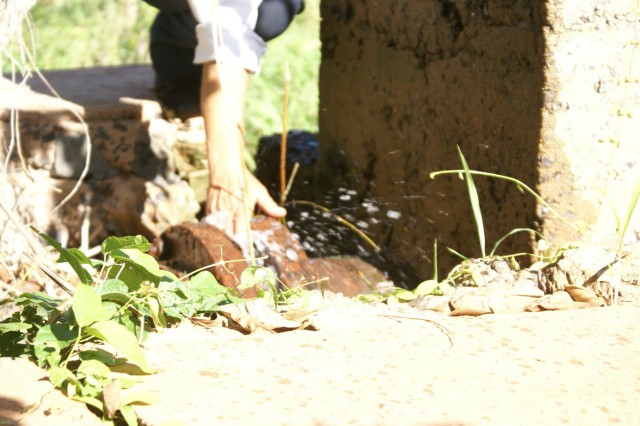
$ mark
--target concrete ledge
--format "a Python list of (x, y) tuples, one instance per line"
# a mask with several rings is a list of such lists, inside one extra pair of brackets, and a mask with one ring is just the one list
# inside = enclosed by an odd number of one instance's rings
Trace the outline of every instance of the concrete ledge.
[(36, 75), (24, 85), (18, 86), (6, 79), (0, 80), (0, 118), (5, 121), (11, 107), (20, 110), (23, 118), (30, 118), (44, 115), (49, 116), (74, 117), (70, 110), (80, 114), (85, 120), (106, 119), (136, 119), (146, 121), (160, 115), (160, 108), (155, 99), (153, 88), (154, 75), (150, 65), (132, 65), (131, 66), (103, 67), (48, 71), (42, 73), (49, 85), (59, 94), (62, 99), (55, 97), (45, 82)]

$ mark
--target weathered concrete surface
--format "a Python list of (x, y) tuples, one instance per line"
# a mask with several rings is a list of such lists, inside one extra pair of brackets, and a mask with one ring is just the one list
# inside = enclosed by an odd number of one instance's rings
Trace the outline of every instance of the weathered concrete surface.
[[(157, 374), (144, 377), (140, 389), (159, 391), (162, 400), (160, 404), (136, 409), (146, 425), (158, 425), (173, 419), (192, 425), (217, 423), (228, 425), (264, 424), (285, 425), (397, 425), (454, 424), (467, 425), (490, 424), (636, 424), (640, 419), (635, 401), (640, 393), (640, 340), (637, 334), (640, 314), (637, 306), (544, 313), (455, 318), (370, 307), (344, 301), (320, 311), (314, 321), (321, 330), (245, 336), (224, 329), (211, 334), (199, 329), (171, 330), (148, 341), (145, 346), (152, 364), (161, 370)], [(453, 342), (435, 325), (427, 320), (434, 321), (446, 327)]]
[[(589, 238), (609, 244), (615, 236), (614, 222), (599, 187), (611, 196), (620, 215), (625, 215), (628, 195), (639, 174), (638, 119), (640, 62), (631, 60), (638, 47), (636, 38), (640, 17), (635, 2), (623, 0), (589, 1), (514, 2), (445, 0), (429, 1), (324, 0), (321, 5), (323, 54), (320, 79), (320, 109), (321, 183), (336, 175), (339, 179), (328, 187), (354, 186), (361, 198), (347, 204), (334, 195), (332, 204), (349, 211), (369, 203), (379, 207), (366, 229), (380, 244), (418, 265), (423, 277), (431, 275), (434, 239), (443, 249), (438, 263), (443, 273), (457, 260), (444, 251), (446, 245), (469, 257), (480, 252), (465, 185), (453, 175), (430, 180), (430, 172), (461, 168), (455, 145), (460, 147), (472, 169), (511, 176), (536, 189), (571, 225), (564, 223), (528, 194), (522, 195), (513, 184), (476, 177), (489, 249), (500, 236), (515, 228), (529, 227), (541, 230), (557, 243)], [(505, 241), (500, 253), (533, 252), (532, 237), (524, 233)], [(637, 221), (629, 234), (629, 241), (636, 241)], [(353, 214), (355, 221), (366, 215)], [(319, 200), (327, 194), (321, 190)]]
[[(611, 210), (612, 206), (622, 219), (625, 215), (634, 184), (640, 179), (640, 147), (638, 143), (640, 104), (640, 63), (637, 59), (640, 22), (640, 11), (636, 2), (624, 0), (588, 1), (555, 0), (548, 3), (547, 24), (544, 28), (546, 45), (543, 122), (540, 149), (540, 193), (563, 217), (574, 225), (575, 230), (554, 217), (548, 209), (539, 207), (543, 232), (551, 237), (564, 241), (581, 238), (600, 244), (613, 245), (617, 237), (616, 222)], [(640, 230), (640, 215), (636, 215), (626, 236), (626, 243), (637, 242)]]
[[(26, 103), (20, 105), (24, 115), (54, 112), (58, 112), (60, 116), (69, 118), (74, 117), (69, 108), (81, 114), (86, 120), (101, 119), (118, 119), (128, 118), (146, 121), (159, 115), (160, 110), (153, 91), (153, 71), (149, 65), (133, 65), (118, 67), (99, 67), (68, 70), (48, 71), (43, 73), (48, 83), (60, 96), (64, 101), (55, 101), (42, 97), (42, 104)], [(35, 76), (26, 82), (27, 86), (37, 93), (53, 96), (47, 84)], [(15, 107), (16, 98), (5, 97), (0, 105), (2, 109)], [(29, 101), (27, 96), (16, 101)]]
[[(591, 309), (520, 314), (498, 314), (475, 317), (449, 317), (406, 307), (362, 304), (332, 296), (312, 320), (319, 330), (246, 335), (227, 329), (205, 330), (188, 324), (153, 335), (144, 343), (145, 354), (157, 373), (144, 377), (131, 391), (143, 390), (158, 393), (160, 403), (135, 408), (145, 425), (181, 424), (188, 425), (246, 425), (251, 424), (294, 425), (512, 425), (566, 424), (571, 425), (637, 425), (640, 421), (637, 401), (640, 396), (640, 294), (637, 287), (630, 287), (621, 306)], [(11, 406), (0, 413), (12, 420), (49, 388), (43, 372), (22, 360), (0, 359), (0, 398)], [(87, 409), (77, 406), (70, 412), (65, 409), (53, 409), (46, 398), (33, 413), (25, 413), (20, 424), (42, 424), (42, 412), (51, 413), (45, 424), (68, 424), (69, 416), (86, 419)]]

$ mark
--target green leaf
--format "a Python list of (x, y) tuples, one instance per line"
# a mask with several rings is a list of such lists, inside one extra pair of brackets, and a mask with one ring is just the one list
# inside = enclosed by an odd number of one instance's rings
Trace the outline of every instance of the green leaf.
[(624, 243), (624, 237), (627, 231), (629, 224), (634, 213), (640, 196), (640, 176), (636, 181), (629, 200), (626, 213), (622, 222), (622, 228), (619, 232), (618, 238), (619, 240), (619, 251), (621, 251)]
[(150, 244), (144, 236), (138, 235), (136, 236), (114, 237), (113, 236), (109, 237), (103, 242), (101, 246), (103, 254), (107, 255), (116, 250), (129, 249), (135, 249), (145, 253), (150, 249)]
[(0, 323), (0, 333), (16, 331), (25, 331), (33, 327), (31, 326), (33, 325), (29, 324), (20, 322), (10, 322), (6, 323)]
[(59, 242), (45, 234), (36, 230), (35, 228), (31, 228), (37, 233), (58, 251), (60, 255), (58, 262), (68, 262), (80, 279), (82, 283), (87, 284), (93, 283), (90, 273), (81, 265), (86, 264), (91, 265), (91, 261), (79, 250), (75, 249), (65, 249)]
[(100, 412), (104, 412), (104, 407), (103, 402), (98, 399), (94, 397), (85, 396), (79, 395), (77, 395), (72, 397), (73, 400), (76, 400), (81, 402), (92, 406), (99, 410)]
[(66, 381), (74, 385), (78, 383), (77, 377), (68, 369), (64, 367), (58, 366), (53, 366), (48, 370), (50, 381), (57, 387), (61, 389)]
[(397, 292), (393, 295), (401, 302), (408, 302), (413, 300), (417, 298), (418, 297), (416, 294), (411, 291), (406, 290), (402, 290)]
[(108, 379), (110, 374), (110, 370), (108, 366), (101, 362), (95, 359), (88, 359), (81, 362), (77, 370), (77, 377), (81, 379), (91, 376), (101, 379)]
[(185, 298), (181, 297), (176, 291), (178, 287), (172, 285), (170, 289), (168, 288), (163, 289), (161, 282), (160, 291), (160, 302), (165, 315), (180, 320), (184, 318), (181, 312), (182, 308), (185, 303)]
[(136, 426), (138, 425), (138, 421), (137, 416), (135, 412), (131, 406), (126, 405), (122, 405), (120, 409), (121, 414), (128, 426)]
[(109, 313), (103, 308), (101, 298), (94, 290), (92, 287), (84, 284), (78, 284), (77, 291), (73, 298), (72, 308), (76, 321), (80, 327), (84, 327), (88, 326), (97, 321), (103, 321), (109, 319), (110, 317)]
[(147, 405), (156, 404), (160, 402), (159, 396), (157, 392), (145, 391), (141, 391), (139, 392), (133, 392), (122, 395), (121, 404), (122, 406), (133, 404), (143, 404)]
[(207, 271), (202, 271), (190, 279), (189, 284), (190, 288), (196, 289), (205, 295), (213, 297), (226, 293), (227, 289), (218, 282), (215, 277), (211, 272)]
[(241, 273), (240, 285), (238, 285), (238, 290), (243, 290), (257, 286), (261, 288), (263, 284), (267, 284), (270, 288), (275, 288), (276, 284), (276, 277), (273, 271), (269, 268), (261, 266), (249, 266)]
[(164, 314), (161, 308), (161, 304), (157, 297), (153, 296), (147, 296), (145, 299), (147, 309), (154, 325), (158, 329), (167, 327), (167, 322)]
[(76, 374), (78, 378), (82, 383), (81, 395), (95, 397), (99, 396), (103, 389), (109, 382), (110, 369), (106, 365), (99, 361), (95, 360), (84, 360), (79, 366)]
[(220, 295), (215, 297), (208, 297), (202, 298), (199, 302), (194, 304), (194, 306), (196, 313), (208, 313), (216, 311), (220, 306), (228, 303), (227, 297), (223, 295)]
[(24, 343), (24, 334), (17, 332), (7, 332), (3, 333), (0, 333), (0, 357), (10, 357), (15, 358), (25, 356), (34, 356), (33, 349), (31, 345)]
[(113, 294), (127, 294), (129, 290), (127, 286), (123, 281), (116, 279), (109, 279), (104, 281), (97, 284), (95, 288), (96, 293), (102, 296)]
[(115, 249), (110, 253), (116, 262), (122, 262), (126, 264), (136, 271), (139, 274), (148, 280), (156, 284), (159, 283), (162, 273), (156, 260), (152, 256), (135, 249)]
[(211, 273), (207, 271), (203, 271), (192, 278), (184, 289), (187, 297), (192, 304), (195, 311), (199, 313), (212, 312), (216, 310), (221, 305), (229, 302), (229, 293), (228, 289), (220, 284)]
[(167, 283), (179, 281), (178, 277), (174, 274), (170, 272), (165, 270), (161, 270), (160, 282), (167, 282)]
[(482, 257), (486, 257), (486, 248), (484, 228), (482, 214), (478, 195), (471, 172), (464, 156), (459, 146), (457, 148), (465, 173), (465, 180), (467, 184), (469, 200), (470, 200), (472, 210), (477, 229), (481, 252)]
[(99, 283), (94, 290), (102, 297), (102, 300), (107, 300), (119, 302), (121, 304), (125, 304), (131, 302), (132, 298), (130, 295), (130, 290), (124, 281), (117, 279), (110, 279)]
[(94, 336), (104, 341), (123, 353), (128, 359), (138, 365), (143, 372), (148, 373), (154, 372), (148, 365), (145, 357), (134, 335), (122, 325), (114, 321), (105, 321), (97, 322), (85, 330), (87, 334)]
[(77, 339), (78, 333), (78, 329), (67, 324), (49, 324), (42, 327), (37, 333), (34, 339), (34, 353), (38, 361), (38, 365), (42, 367), (47, 361), (51, 366), (58, 364), (60, 351), (68, 347)]
[(12, 300), (19, 306), (36, 306), (39, 314), (48, 317), (51, 312), (62, 302), (62, 299), (52, 297), (42, 292), (36, 292), (32, 293), (24, 293)]
[(132, 387), (140, 382), (140, 380), (133, 376), (128, 375), (124, 375), (119, 377), (120, 385), (121, 385), (121, 389), (127, 389)]
[(379, 302), (385, 299), (384, 298), (381, 294), (375, 293), (371, 293), (369, 294), (361, 294), (357, 296), (356, 295), (356, 299), (362, 302), (367, 303)]
[(87, 350), (83, 351), (78, 354), (80, 359), (84, 361), (87, 360), (96, 360), (108, 366), (116, 366), (121, 364), (125, 362), (125, 359), (121, 358), (116, 358), (110, 353), (100, 349), (95, 350)]
[(143, 273), (130, 265), (125, 263), (120, 263), (109, 268), (108, 273), (109, 278), (119, 280), (125, 283), (127, 287), (129, 292), (136, 291), (140, 289), (142, 282), (146, 279)]
[(421, 283), (415, 288), (414, 293), (418, 296), (424, 296), (431, 295), (439, 288), (439, 283), (435, 280), (426, 280)]

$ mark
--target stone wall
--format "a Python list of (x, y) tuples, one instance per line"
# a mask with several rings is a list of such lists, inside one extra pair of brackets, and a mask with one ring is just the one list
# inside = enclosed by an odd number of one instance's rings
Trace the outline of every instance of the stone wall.
[[(189, 183), (189, 173), (183, 173), (179, 146), (182, 141), (177, 126), (160, 118), (160, 108), (152, 95), (153, 75), (150, 65), (52, 71), (44, 73), (49, 82), (65, 100), (51, 96), (44, 83), (36, 78), (29, 81), (29, 86), (18, 86), (0, 78), (0, 158), (9, 178), (0, 182), (3, 205), (16, 212), (31, 224), (67, 245), (76, 247), (82, 244), (97, 245), (110, 235), (119, 236), (141, 234), (152, 240), (170, 226), (185, 221), (194, 221), (201, 208)], [(90, 164), (83, 182), (69, 201), (61, 207), (57, 207), (74, 189), (85, 167), (89, 142), (91, 147)], [(182, 143), (204, 150), (204, 138), (198, 143)], [(82, 117), (87, 127), (80, 122), (78, 117)]]
[[(366, 231), (398, 257), (410, 263), (419, 277), (428, 278), (433, 270), (433, 245), (437, 238), (440, 249), (439, 268), (443, 273), (459, 260), (443, 249), (448, 246), (467, 256), (479, 256), (480, 250), (465, 184), (455, 174), (430, 179), (431, 172), (461, 168), (456, 146), (460, 148), (472, 169), (514, 177), (535, 188), (539, 180), (539, 143), (541, 135), (545, 55), (544, 32), (546, 13), (543, 2), (516, 1), (322, 0), (322, 60), (320, 82), (320, 120), (321, 172), (341, 170), (340, 178), (320, 193), (325, 194), (340, 186), (354, 187), (361, 196), (355, 204), (364, 204), (370, 217)], [(484, 216), (488, 249), (510, 229), (537, 226), (535, 200), (530, 196), (521, 194), (515, 185), (498, 180), (478, 177), (476, 181)], [(501, 253), (531, 251), (530, 235), (520, 234), (502, 244)], [(352, 209), (337, 198), (332, 203), (336, 208)]]

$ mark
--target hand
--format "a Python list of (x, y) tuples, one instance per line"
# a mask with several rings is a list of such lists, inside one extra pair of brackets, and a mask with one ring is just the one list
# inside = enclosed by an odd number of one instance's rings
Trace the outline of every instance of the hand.
[(287, 212), (272, 199), (264, 185), (252, 174), (247, 171), (245, 175), (247, 203), (243, 204), (242, 191), (238, 176), (233, 173), (223, 171), (217, 176), (211, 176), (205, 212), (207, 216), (206, 220), (224, 231), (230, 236), (246, 232), (245, 220), (252, 217), (253, 211), (257, 205), (266, 215), (276, 218), (284, 217)]

